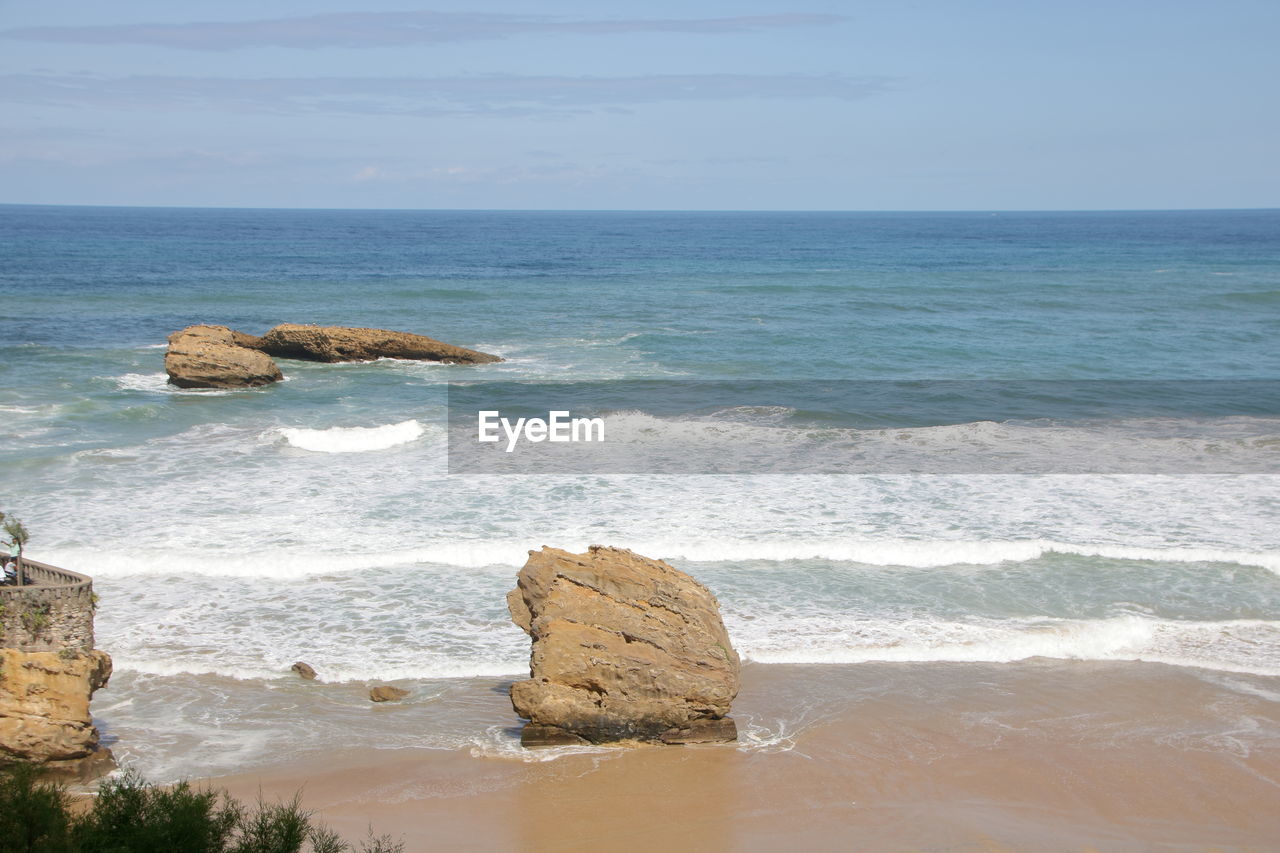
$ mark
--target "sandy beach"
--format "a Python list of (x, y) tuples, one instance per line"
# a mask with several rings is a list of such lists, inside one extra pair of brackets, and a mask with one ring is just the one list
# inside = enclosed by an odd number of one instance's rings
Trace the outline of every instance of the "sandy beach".
[[(1263, 678), (1205, 673), (1146, 663), (1086, 663), (1034, 660), (1018, 664), (870, 664), (855, 666), (747, 666), (735, 714), (745, 735), (737, 746), (657, 747), (499, 757), (476, 750), (336, 750), (315, 761), (278, 763), (258, 772), (209, 780), (245, 799), (287, 797), (301, 788), (306, 805), (350, 838), (374, 831), (403, 837), (408, 850), (634, 851), (1009, 850), (1273, 850), (1280, 837), (1280, 712)], [(498, 681), (478, 679), (471, 702), (441, 711), (476, 713), (476, 726), (516, 725)]]

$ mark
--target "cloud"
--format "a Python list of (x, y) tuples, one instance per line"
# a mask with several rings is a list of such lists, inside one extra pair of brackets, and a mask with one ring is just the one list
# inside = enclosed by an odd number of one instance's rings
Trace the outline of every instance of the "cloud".
[(249, 21), (134, 24), (130, 25), (25, 27), (0, 31), (0, 37), (27, 41), (106, 45), (123, 44), (144, 45), (193, 50), (220, 51), (260, 47), (280, 47), (300, 49), (392, 47), (506, 38), (523, 35), (554, 34), (598, 35), (640, 33), (717, 34), (751, 32), (791, 27), (828, 26), (848, 20), (845, 16), (826, 14), (786, 14), (693, 19), (607, 19), (575, 20), (556, 17), (475, 13), (419, 11), (415, 12), (357, 12)]
[(216, 78), (165, 76), (100, 77), (14, 74), (0, 76), (0, 102), (114, 109), (168, 110), (183, 109), (296, 114), (558, 116), (622, 110), (638, 104), (679, 101), (830, 98), (852, 102), (887, 90), (893, 82), (889, 78), (801, 74), (748, 75), (744, 74), (667, 75), (599, 77), (490, 75), (469, 77), (404, 78), (372, 77), (274, 78)]

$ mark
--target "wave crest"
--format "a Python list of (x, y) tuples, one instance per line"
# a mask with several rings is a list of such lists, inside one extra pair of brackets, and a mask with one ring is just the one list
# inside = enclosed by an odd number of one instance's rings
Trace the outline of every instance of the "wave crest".
[(414, 441), (423, 435), (424, 429), (419, 421), (411, 420), (372, 427), (334, 427), (326, 429), (280, 428), (278, 432), (290, 446), (312, 452), (335, 453), (351, 453), (381, 450)]

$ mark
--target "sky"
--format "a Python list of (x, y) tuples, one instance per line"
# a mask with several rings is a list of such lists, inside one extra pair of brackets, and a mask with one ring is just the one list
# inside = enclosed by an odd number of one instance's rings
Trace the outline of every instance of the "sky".
[(1280, 3), (1275, 0), (760, 0), (615, 3), (572, 0), (182, 0), (0, 0), (0, 203), (325, 208), (735, 210), (1068, 210), (1280, 207)]

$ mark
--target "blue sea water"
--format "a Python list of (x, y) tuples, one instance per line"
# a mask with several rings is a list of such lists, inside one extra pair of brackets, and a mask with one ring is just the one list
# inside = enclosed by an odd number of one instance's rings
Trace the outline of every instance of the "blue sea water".
[[(895, 661), (1152, 660), (1209, 673), (1280, 679), (1280, 420), (1274, 406), (1198, 419), (1194, 437), (1179, 416), (1096, 422), (1061, 423), (1081, 400), (1049, 395), (1038, 414), (1052, 425), (933, 414), (919, 423), (867, 424), (846, 412), (746, 407), (731, 425), (762, 447), (797, 441), (921, 448), (938, 458), (977, 447), (1064, 459), (1088, 456), (1090, 436), (1141, 462), (1133, 474), (884, 473), (788, 475), (783, 467), (716, 477), (597, 473), (558, 477), (450, 475), (444, 455), (446, 382), (488, 380), (815, 382), (905, 380), (1151, 382), (1201, 398), (1211, 389), (1280, 378), (1280, 211), (890, 214), (191, 210), (0, 206), (0, 506), (28, 522), (33, 557), (92, 574), (102, 598), (98, 643), (116, 658), (118, 674), (96, 709), (119, 754), (158, 774), (233, 769), (304, 742), (266, 707), (243, 702), (247, 684), (278, 691), (295, 659), (309, 660), (332, 685), (400, 678), (433, 696), (458, 678), (513, 675), (526, 665), (527, 638), (505, 618), (503, 598), (528, 548), (613, 543), (672, 561), (716, 591), (738, 649), (756, 663)], [(165, 384), (164, 338), (190, 323), (216, 323), (258, 334), (283, 321), (410, 330), (505, 357), (499, 365), (453, 366), (392, 361), (333, 366), (281, 360), (287, 382), (239, 392), (181, 391)], [(635, 444), (696, 445), (706, 423), (644, 410), (613, 413), (610, 433)], [(449, 726), (411, 736), (413, 745), (466, 745), (471, 734)], [(394, 746), (410, 736), (380, 732)]]

